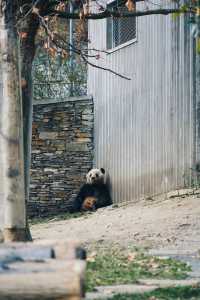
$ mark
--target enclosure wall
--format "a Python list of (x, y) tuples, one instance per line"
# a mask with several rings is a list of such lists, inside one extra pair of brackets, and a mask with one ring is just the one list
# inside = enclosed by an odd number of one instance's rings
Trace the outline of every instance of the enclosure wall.
[[(95, 165), (107, 168), (111, 179), (114, 202), (138, 201), (141, 197), (165, 192), (191, 183), (191, 169), (199, 159), (196, 155), (196, 110), (194, 70), (195, 54), (191, 29), (187, 17), (176, 17), (160, 15), (146, 16), (137, 18), (137, 41), (110, 53), (100, 53), (100, 59), (93, 61), (98, 65), (114, 70), (131, 78), (131, 80), (123, 79), (106, 71), (89, 67), (88, 88), (94, 99), (95, 137)], [(90, 21), (89, 32), (90, 48), (106, 50), (106, 20)], [(144, 3), (137, 4), (139, 10), (144, 8)]]
[(92, 168), (93, 154), (93, 102), (91, 98), (87, 97), (65, 99), (60, 102), (53, 100), (46, 100), (35, 103), (33, 113), (32, 159), (30, 197), (28, 204), (28, 216), (48, 216), (66, 212), (70, 210), (73, 199), (79, 189), (81, 184), (85, 181), (85, 176), (89, 168)]
[[(2, 143), (2, 133), (1, 126), (2, 128), (1, 121), (2, 117), (0, 120), (0, 231), (3, 227), (4, 221), (4, 206), (3, 189), (4, 186), (3, 181), (3, 171), (2, 173), (3, 168), (2, 151), (1, 147)], [(1, 73), (0, 71), (0, 117), (2, 113), (1, 109), (3, 98), (3, 89)]]

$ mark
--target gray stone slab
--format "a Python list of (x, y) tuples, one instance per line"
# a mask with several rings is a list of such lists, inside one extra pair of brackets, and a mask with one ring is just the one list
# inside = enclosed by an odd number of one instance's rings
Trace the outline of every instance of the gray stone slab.
[(48, 132), (40, 132), (39, 137), (40, 139), (44, 140), (48, 139), (52, 139), (55, 140), (57, 138), (58, 134), (58, 132), (50, 132), (46, 131)]
[(97, 287), (95, 292), (90, 292), (86, 293), (86, 299), (90, 300), (95, 299), (103, 299), (114, 296), (116, 294), (135, 294), (153, 291), (154, 290), (158, 287), (156, 286), (151, 286), (132, 284), (128, 285), (121, 285), (107, 286), (103, 286)]
[(199, 255), (199, 252), (192, 249), (180, 249), (182, 250), (176, 249), (152, 249), (148, 251), (149, 256), (150, 255), (161, 256), (177, 256), (184, 255), (195, 256)]
[(179, 260), (184, 262), (190, 265), (192, 270), (192, 271), (188, 273), (188, 276), (192, 278), (200, 278), (200, 251), (198, 250), (187, 250), (189, 249), (175, 250), (165, 249), (159, 250), (153, 249), (148, 252), (149, 255), (152, 255), (160, 257), (167, 257)]
[(59, 100), (60, 99), (44, 99), (36, 101), (34, 101), (33, 105), (36, 105), (34, 106), (45, 104), (43, 105), (50, 104), (58, 103), (71, 102), (75, 102), (79, 101), (88, 100), (92, 99), (92, 95), (86, 95), (88, 96), (73, 97), (63, 98)]
[(138, 284), (139, 283), (146, 286), (155, 286), (158, 288), (179, 287), (177, 286), (196, 286), (200, 284), (200, 278), (196, 279), (191, 279), (179, 280), (161, 279), (144, 279), (138, 280)]
[(66, 151), (72, 152), (76, 151), (74, 152), (80, 152), (78, 151), (85, 152), (89, 151), (89, 149), (87, 143), (80, 143), (76, 142), (72, 142), (70, 143), (66, 143)]
[(138, 284), (119, 285), (107, 286), (100, 286), (95, 288), (95, 292), (92, 292), (86, 293), (86, 300), (101, 299), (106, 299), (111, 297), (117, 294), (141, 294), (143, 293), (152, 291), (158, 288), (176, 287), (181, 286), (196, 286), (200, 284), (200, 278), (198, 279), (176, 280), (168, 280), (150, 279), (138, 280)]

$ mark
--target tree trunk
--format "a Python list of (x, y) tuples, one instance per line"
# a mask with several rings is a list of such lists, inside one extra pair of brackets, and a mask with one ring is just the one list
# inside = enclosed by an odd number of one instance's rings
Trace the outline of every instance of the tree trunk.
[(25, 206), (24, 177), (23, 136), (22, 107), (19, 68), (19, 46), (16, 28), (16, 17), (17, 1), (13, 0), (8, 0), (6, 1), (1, 1), (0, 16), (0, 55), (2, 71), (2, 87), (3, 91), (2, 96), (1, 126), (0, 130), (2, 145), (3, 173), (5, 218), (4, 221), (4, 239), (9, 241), (18, 240), (26, 240), (26, 232), (25, 228), (26, 222)]
[[(32, 65), (35, 53), (36, 46), (35, 45), (35, 38), (39, 24), (38, 19), (36, 15), (31, 14), (21, 25), (20, 29), (21, 33), (21, 60), (22, 68), (21, 72), (22, 80), (22, 94), (23, 112), (24, 134), (23, 139), (24, 137), (24, 165), (25, 187), (25, 191), (26, 211), (27, 209), (27, 204), (29, 197), (30, 174), (31, 158), (31, 152), (32, 130), (32, 106), (33, 108), (32, 99), (33, 95), (32, 94)], [(27, 240), (32, 240), (27, 218), (26, 217), (26, 222)]]

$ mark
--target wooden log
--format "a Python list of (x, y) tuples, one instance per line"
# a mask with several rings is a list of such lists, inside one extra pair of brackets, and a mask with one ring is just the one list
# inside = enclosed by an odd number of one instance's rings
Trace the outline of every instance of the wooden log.
[(54, 299), (62, 300), (66, 299), (73, 300), (79, 300), (84, 294), (83, 284), (84, 280), (85, 261), (77, 258), (76, 248), (80, 246), (78, 242), (70, 241), (45, 241), (47, 242), (29, 243), (8, 243), (0, 245), (0, 300), (18, 300), (35, 299), (39, 300)]
[(55, 258), (54, 250), (52, 248), (48, 247), (39, 247), (33, 246), (35, 247), (15, 249), (4, 248), (0, 248), (0, 261), (3, 260), (5, 259), (3, 258), (14, 257), (18, 257), (18, 258), (26, 261), (27, 260), (43, 260), (53, 258)]
[[(4, 273), (8, 272), (11, 273), (25, 273), (30, 272), (28, 273), (39, 272), (59, 272), (65, 272), (69, 270), (71, 270), (73, 273), (79, 275), (77, 276), (81, 276), (84, 271), (85, 266), (85, 262), (77, 260), (71, 260), (63, 262), (63, 260), (55, 260), (49, 259), (51, 260), (41, 261), (32, 261), (12, 260), (13, 261), (7, 263), (7, 268)], [(0, 277), (1, 279), (1, 275), (0, 273)]]
[(43, 241), (38, 241), (34, 242), (36, 246), (36, 244), (37, 244), (41, 246), (49, 246), (53, 248), (55, 253), (55, 257), (61, 259), (71, 259), (75, 258), (80, 259), (86, 259), (86, 251), (81, 247), (80, 242), (79, 242), (75, 240), (63, 240), (65, 241), (59, 240), (41, 240)]
[(78, 260), (66, 261), (64, 264), (63, 260), (58, 260), (50, 259), (44, 263), (40, 262), (36, 263), (30, 262), (20, 262), (12, 263), (4, 273), (0, 273), (0, 300), (15, 300), (36, 299), (40, 300), (47, 299), (80, 299), (83, 295), (83, 275), (85, 267), (85, 262)]
[(16, 277), (16, 274), (2, 275), (0, 277), (0, 299), (2, 300), (7, 299), (11, 300), (11, 299), (15, 300), (36, 299), (40, 300), (47, 299), (70, 299), (70, 297), (75, 297), (80, 300), (81, 296), (80, 281), (78, 277), (74, 277), (72, 273), (70, 277), (68, 272), (64, 272), (46, 273), (29, 273), (25, 275), (19, 274)]
[(46, 241), (42, 241), (31, 243), (30, 242), (24, 243), (8, 243), (0, 244), (0, 259), (6, 256), (12, 255), (17, 256), (25, 260), (43, 259), (54, 258), (69, 260), (70, 259), (86, 259), (86, 254), (85, 250), (81, 247), (79, 242), (68, 240), (70, 241), (50, 240)]
[(70, 259), (74, 258), (81, 259), (86, 259), (86, 252), (81, 246), (79, 242), (74, 240), (63, 241), (57, 240), (52, 241), (48, 240), (44, 241), (41, 243), (40, 241), (40, 245), (50, 245), (54, 250), (55, 252), (55, 257), (61, 259)]

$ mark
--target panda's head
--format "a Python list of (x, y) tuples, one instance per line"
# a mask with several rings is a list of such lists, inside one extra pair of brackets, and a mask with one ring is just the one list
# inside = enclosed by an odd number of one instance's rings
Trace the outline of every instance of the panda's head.
[(98, 169), (92, 169), (87, 173), (86, 178), (87, 183), (91, 184), (96, 183), (104, 183), (105, 179), (105, 170), (102, 168)]

